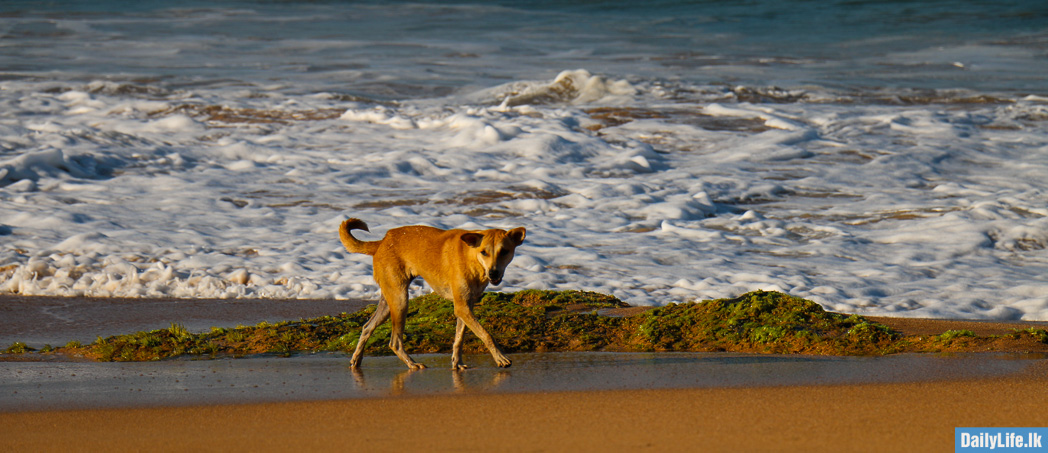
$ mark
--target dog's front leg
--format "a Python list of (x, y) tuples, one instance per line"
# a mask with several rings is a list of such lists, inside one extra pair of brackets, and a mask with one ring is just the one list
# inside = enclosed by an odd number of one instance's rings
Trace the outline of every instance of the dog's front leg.
[(399, 357), (407, 366), (410, 370), (418, 370), (426, 367), (422, 364), (414, 361), (406, 352), (403, 346), (403, 321), (397, 319), (394, 315), (391, 331), (391, 337), (389, 345), (390, 349), (392, 349), (395, 355)]
[(456, 329), (452, 352), (451, 367), (454, 370), (463, 370), (469, 367), (461, 362), (461, 352), (464, 334), (466, 327), (465, 323), (460, 319), (457, 318)]
[(490, 335), (475, 318), (471, 310), (465, 301), (455, 300), (455, 313), (458, 318), (460, 323), (464, 323), (485, 345), (491, 354), (497, 366), (502, 367), (509, 367), (511, 362), (501, 351)]

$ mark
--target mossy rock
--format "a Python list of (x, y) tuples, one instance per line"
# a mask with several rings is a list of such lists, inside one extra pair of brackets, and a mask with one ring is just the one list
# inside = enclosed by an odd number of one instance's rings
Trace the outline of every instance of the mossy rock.
[[(899, 335), (888, 328), (856, 315), (851, 316), (828, 312), (814, 302), (775, 292), (752, 292), (736, 298), (670, 305), (627, 317), (601, 316), (599, 310), (629, 306), (611, 295), (590, 292), (527, 290), (514, 293), (487, 292), (474, 308), (475, 315), (505, 352), (584, 351), (725, 351), (770, 353), (849, 354), (881, 354), (901, 351), (907, 343), (898, 341)], [(101, 338), (86, 347), (74, 341), (57, 351), (85, 356), (99, 360), (157, 360), (184, 355), (208, 357), (269, 353), (282, 355), (320, 351), (353, 351), (362, 327), (377, 308), (373, 305), (354, 313), (284, 322), (212, 329), (195, 335), (176, 324), (167, 329)], [(412, 299), (405, 329), (405, 348), (411, 353), (450, 353), (456, 322), (452, 302), (432, 294)], [(369, 355), (391, 355), (388, 347), (390, 331), (388, 322), (376, 328), (365, 351)], [(463, 347), (466, 353), (486, 353), (484, 346), (469, 332)]]
[(883, 326), (856, 315), (849, 316), (825, 311), (821, 306), (811, 301), (776, 292), (755, 291), (733, 299), (711, 300), (697, 303), (675, 304), (652, 310), (644, 314), (634, 339), (635, 344), (660, 351), (751, 351), (771, 353), (813, 353), (862, 354), (877, 353), (896, 339), (898, 334)]
[(8, 354), (22, 354), (29, 353), (35, 350), (23, 342), (15, 342), (10, 346), (1, 352)]

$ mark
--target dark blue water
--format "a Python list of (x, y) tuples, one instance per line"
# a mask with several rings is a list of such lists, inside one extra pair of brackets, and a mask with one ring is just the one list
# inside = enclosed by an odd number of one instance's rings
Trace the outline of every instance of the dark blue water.
[(339, 90), (379, 99), (424, 98), (516, 80), (546, 79), (565, 69), (582, 68), (616, 78), (791, 87), (813, 85), (853, 90), (909, 88), (953, 89), (1032, 94), (1048, 92), (1048, 1), (682, 1), (515, 2), (279, 2), (222, 0), (203, 2), (129, 1), (55, 2), (6, 1), (0, 4), (0, 79), (148, 79), (175, 86), (295, 83), (284, 91)]

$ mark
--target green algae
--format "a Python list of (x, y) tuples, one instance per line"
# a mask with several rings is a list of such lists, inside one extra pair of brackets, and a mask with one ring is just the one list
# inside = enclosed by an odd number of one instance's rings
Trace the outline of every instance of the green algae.
[(1020, 339), (1024, 337), (1029, 337), (1046, 344), (1048, 344), (1048, 330), (1044, 329), (1029, 328), (1027, 329), (1016, 329), (1011, 333), (1004, 336), (1014, 339)]
[(958, 339), (965, 338), (974, 338), (978, 336), (970, 330), (949, 330), (940, 335), (936, 336), (938, 341), (944, 343), (950, 343)]
[[(565, 350), (598, 350), (610, 343), (605, 339), (612, 328), (620, 328), (621, 320), (595, 315), (593, 311), (606, 308), (619, 308), (629, 306), (612, 296), (584, 291), (552, 291), (526, 290), (514, 293), (486, 293), (474, 308), (474, 314), (505, 352), (523, 352)], [(405, 347), (410, 351), (424, 353), (450, 352), (456, 321), (452, 302), (433, 294), (412, 299), (405, 329)], [(374, 330), (366, 352), (370, 355), (391, 353), (385, 345), (389, 342), (390, 329), (388, 323)], [(486, 350), (481, 342), (471, 335), (467, 335), (462, 348), (466, 353), (480, 353)], [(345, 337), (354, 346), (359, 332), (354, 331)], [(369, 317), (373, 310), (370, 306), (366, 311)]]
[(858, 315), (851, 316), (828, 312), (816, 303), (777, 292), (756, 291), (733, 299), (714, 300), (697, 303), (678, 304), (660, 308), (645, 313), (636, 335), (640, 337), (638, 344), (647, 345), (658, 351), (737, 351), (771, 353), (800, 353), (845, 355), (864, 354), (881, 354), (893, 352), (891, 347), (900, 335), (884, 325), (871, 322)]
[[(991, 349), (1002, 342), (1048, 344), (1048, 333), (1043, 329), (1027, 329), (1000, 336), (980, 337), (968, 330), (950, 330), (938, 336), (906, 337), (886, 326), (860, 316), (828, 312), (814, 302), (776, 292), (755, 291), (736, 298), (670, 305), (623, 317), (601, 315), (602, 310), (625, 308), (629, 306), (611, 295), (582, 291), (526, 290), (514, 293), (487, 292), (474, 308), (475, 315), (506, 353), (560, 351), (724, 351), (787, 354), (878, 355), (902, 352), (940, 352), (970, 348)], [(100, 338), (87, 346), (75, 341), (50, 351), (105, 361), (151, 361), (183, 356), (206, 358), (269, 354), (285, 356), (299, 353), (353, 351), (362, 328), (377, 307), (371, 305), (357, 312), (295, 321), (263, 322), (255, 326), (215, 327), (206, 332), (194, 334), (178, 323), (168, 328)], [(405, 328), (405, 348), (412, 353), (449, 353), (452, 345), (456, 321), (452, 302), (432, 294), (412, 299)], [(365, 352), (369, 355), (389, 355), (390, 323), (377, 327)], [(463, 347), (466, 353), (484, 353), (484, 345), (469, 333)], [(31, 352), (24, 343), (17, 343), (4, 352), (15, 354)]]
[(15, 342), (2, 352), (9, 354), (23, 354), (34, 351), (34, 349), (30, 347), (24, 342)]

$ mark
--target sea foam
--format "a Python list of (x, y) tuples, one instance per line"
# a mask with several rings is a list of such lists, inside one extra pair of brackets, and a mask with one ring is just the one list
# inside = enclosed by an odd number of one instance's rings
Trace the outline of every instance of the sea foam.
[[(215, 5), (179, 10), (147, 2), (135, 13), (77, 14), (55, 24), (56, 12), (27, 9), (0, 16), (0, 31), (15, 44), (0, 51), (11, 64), (0, 80), (0, 292), (23, 294), (146, 297), (378, 298), (369, 256), (348, 254), (337, 241), (337, 227), (347, 216), (363, 218), (370, 226), (369, 241), (400, 225), (423, 224), (444, 228), (527, 227), (529, 234), (500, 289), (583, 289), (610, 293), (639, 306), (732, 296), (757, 289), (784, 291), (842, 312), (900, 316), (1048, 320), (1048, 184), (1048, 113), (1038, 30), (1025, 23), (984, 21), (983, 36), (968, 35), (964, 10), (918, 30), (904, 30), (867, 5), (811, 9), (777, 25), (810, 41), (797, 45), (753, 18), (783, 13), (770, 6), (680, 4), (678, 8), (538, 9), (467, 5), (450, 7), (467, 26), (451, 34), (429, 19), (441, 7), (413, 3), (414, 15), (402, 15), (402, 5)], [(837, 32), (813, 33), (808, 19)], [(824, 14), (851, 18), (843, 28)]]

